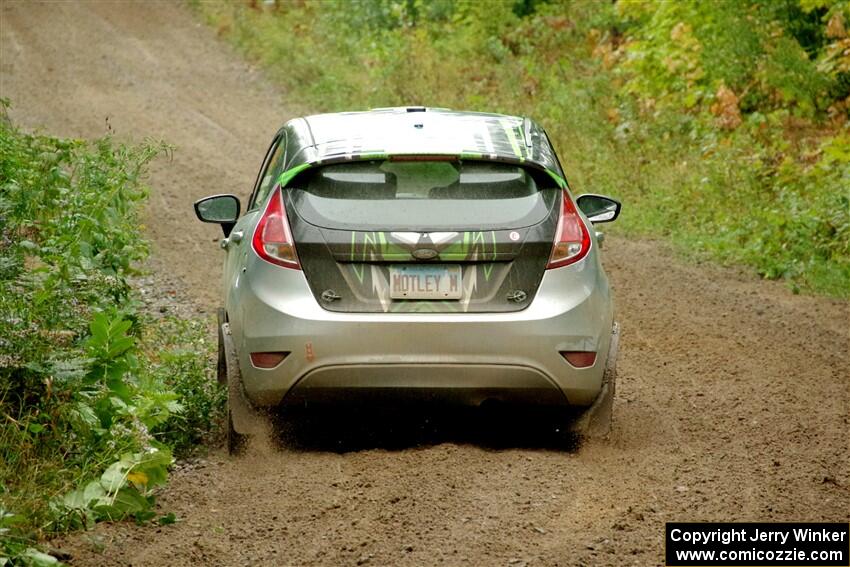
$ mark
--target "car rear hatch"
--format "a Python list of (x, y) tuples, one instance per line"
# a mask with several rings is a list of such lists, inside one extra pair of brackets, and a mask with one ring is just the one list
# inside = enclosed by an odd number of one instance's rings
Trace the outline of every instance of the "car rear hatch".
[(550, 256), (558, 218), (559, 188), (546, 173), (506, 163), (449, 159), (401, 158), (329, 165), (304, 171), (283, 192), (300, 263), (314, 296), (325, 309), (341, 312), (506, 312), (524, 309), (535, 295)]

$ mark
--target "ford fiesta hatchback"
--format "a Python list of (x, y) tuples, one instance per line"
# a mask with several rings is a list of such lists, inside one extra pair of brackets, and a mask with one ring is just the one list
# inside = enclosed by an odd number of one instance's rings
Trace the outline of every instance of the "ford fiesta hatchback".
[(377, 397), (389, 403), (405, 397), (476, 405), (491, 400), (563, 407), (578, 431), (605, 434), (610, 422), (618, 341), (609, 285), (599, 257), (601, 237), (593, 225), (614, 220), (621, 210), (618, 201), (597, 195), (572, 196), (563, 170), (544, 130), (528, 118), (417, 107), (307, 116), (291, 120), (274, 136), (243, 214), (238, 197), (218, 194), (194, 203), (199, 220), (220, 224), (224, 232), (224, 305), (220, 312), (219, 377), (229, 384), (230, 447), (235, 448), (250, 428), (250, 414), (260, 408), (286, 411), (286, 406)]

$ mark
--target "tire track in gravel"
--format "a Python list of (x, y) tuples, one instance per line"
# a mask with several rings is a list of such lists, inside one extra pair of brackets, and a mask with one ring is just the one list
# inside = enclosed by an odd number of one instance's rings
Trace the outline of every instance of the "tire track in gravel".
[[(366, 423), (383, 433), (354, 439), (341, 454), (318, 445), (269, 451), (234, 460), (217, 451), (210, 458), (181, 465), (160, 499), (162, 509), (175, 512), (182, 521), (172, 526), (101, 525), (89, 533), (59, 541), (76, 565), (358, 565), (646, 565), (662, 563), (663, 522), (674, 520), (801, 520), (846, 521), (850, 502), (848, 401), (850, 318), (847, 302), (792, 295), (780, 284), (758, 281), (730, 268), (682, 263), (660, 242), (609, 237), (604, 254), (623, 326), (615, 430), (610, 441), (563, 453), (536, 445), (533, 429), (506, 440), (491, 432), (471, 432), (481, 424), (455, 415), (438, 432), (422, 436), (419, 423), (406, 430), (404, 420)], [(177, 146), (172, 160), (160, 159), (153, 165), (147, 230), (154, 243), (154, 265), (164, 278), (184, 288), (199, 311), (211, 312), (218, 301), (219, 262), (216, 228), (195, 222), (190, 202), (210, 193), (233, 192), (246, 197), (272, 132), (290, 115), (277, 90), (196, 20), (184, 6), (167, 3), (27, 3), (4, 0), (0, 6), (0, 96), (12, 99), (11, 117), (17, 124), (64, 136), (93, 137), (106, 134), (106, 119), (121, 139), (161, 138)], [(329, 424), (329, 430), (350, 429), (351, 422)], [(500, 416), (522, 427), (521, 416)]]

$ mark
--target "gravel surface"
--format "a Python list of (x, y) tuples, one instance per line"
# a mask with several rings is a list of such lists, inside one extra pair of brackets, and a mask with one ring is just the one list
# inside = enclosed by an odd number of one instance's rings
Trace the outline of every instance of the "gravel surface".
[[(850, 508), (848, 303), (790, 294), (782, 285), (760, 281), (734, 270), (682, 262), (656, 241), (607, 240), (604, 260), (614, 285), (623, 332), (614, 431), (610, 440), (567, 450), (550, 445), (546, 421), (530, 415), (425, 410), (401, 415), (384, 414), (315, 416), (317, 424), (282, 447), (256, 446), (244, 457), (233, 460), (217, 449), (208, 458), (181, 463), (160, 499), (160, 509), (175, 512), (180, 522), (170, 526), (100, 525), (90, 532), (56, 541), (74, 565), (649, 565), (662, 563), (664, 522), (675, 520), (847, 521)], [(177, 146), (172, 159), (157, 160), (150, 179), (152, 191), (146, 230), (155, 243), (153, 266), (158, 275), (143, 285), (174, 288), (174, 310), (210, 315), (218, 303), (221, 255), (215, 242), (218, 229), (194, 221), (191, 201), (207, 194), (231, 192), (246, 197), (272, 133), (291, 114), (278, 91), (181, 6), (168, 3), (25, 3), (6, 0), (0, 6), (0, 96), (12, 99), (11, 118), (18, 124), (64, 136), (92, 137), (106, 134), (108, 123), (120, 139), (162, 138)]]

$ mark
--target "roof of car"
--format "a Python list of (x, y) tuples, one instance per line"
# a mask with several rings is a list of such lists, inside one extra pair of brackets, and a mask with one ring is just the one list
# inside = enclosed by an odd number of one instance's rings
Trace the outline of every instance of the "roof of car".
[(480, 159), (529, 164), (563, 176), (563, 172), (542, 128), (528, 118), (488, 113), (451, 111), (447, 109), (419, 107), (393, 107), (366, 111), (322, 114), (293, 119), (285, 127), (288, 134), (286, 170), (323, 163), (359, 159), (366, 159), (397, 155), (455, 155), (467, 159)]

